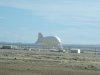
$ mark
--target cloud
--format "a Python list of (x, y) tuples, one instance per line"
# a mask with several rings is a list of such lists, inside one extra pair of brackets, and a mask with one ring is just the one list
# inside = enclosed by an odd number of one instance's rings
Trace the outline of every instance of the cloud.
[[(48, 34), (49, 33), (44, 31), (46, 30), (40, 30), (47, 34), (49, 35), (50, 34), (54, 34), (58, 33), (57, 35), (61, 36), (62, 39), (64, 39), (63, 41), (67, 39), (69, 39), (66, 42), (70, 43), (70, 40), (72, 44), (74, 40), (78, 41), (81, 40), (81, 42), (84, 42), (84, 39), (86, 43), (89, 40), (90, 43), (95, 41), (93, 40), (95, 40), (100, 38), (99, 34), (100, 30), (99, 31), (100, 25), (99, 26), (100, 22), (100, 1), (98, 0), (92, 1), (94, 0), (31, 0), (27, 1), (23, 0), (4, 0), (0, 2), (0, 6), (3, 6), (15, 8), (25, 10), (30, 10), (32, 11), (31, 15), (39, 16), (40, 18), (46, 22), (50, 23), (54, 25), (56, 25), (55, 28), (59, 25), (59, 27), (62, 26), (62, 27), (56, 30), (57, 29), (52, 29), (54, 31), (50, 32), (49, 30), (51, 29), (48, 30), (50, 33)], [(15, 34), (14, 36), (21, 39), (25, 39), (24, 37), (20, 37), (23, 35), (16, 36)], [(26, 35), (23, 36), (27, 37)]]
[(61, 0), (49, 0), (51, 1), (44, 0), (40, 0), (36, 1), (36, 0), (35, 1), (31, 0), (28, 1), (24, 0), (4, 0), (0, 2), (0, 6), (4, 6), (16, 8), (21, 9), (31, 10), (32, 11), (32, 15), (36, 15), (40, 17), (42, 19), (50, 23), (62, 24), (63, 25), (77, 26), (80, 25), (78, 26), (83, 25), (98, 25), (100, 22), (100, 1), (96, 0), (94, 1), (86, 0), (82, 1), (84, 0), (69, 0), (71, 1), (67, 0), (68, 1), (64, 0), (60, 1)]
[(43, 19), (49, 22), (52, 22), (65, 24), (66, 23), (67, 25), (67, 22), (71, 22), (76, 23), (74, 22), (78, 23), (77, 22), (81, 23), (79, 22), (84, 23), (95, 23), (99, 22), (100, 16), (99, 17), (100, 13), (99, 13), (100, 11), (100, 0), (99, 2), (95, 1), (97, 2), (88, 1), (90, 0), (86, 1), (79, 0), (73, 1), (75, 0), (67, 1), (65, 0), (61, 1), (53, 0), (55, 1), (50, 0), (52, 1), (45, 1), (47, 0), (40, 1), (42, 0), (36, 1), (34, 1), (30, 0), (32, 1), (17, 0), (19, 1), (15, 0), (6, 1), (8, 0), (0, 2), (0, 5), (5, 6), (13, 7), (15, 8), (24, 9), (31, 10), (33, 13), (32, 14), (42, 17), (42, 19)]
[(49, 0), (51, 1), (43, 0), (36, 1), (30, 0), (31, 1), (19, 0), (8, 0), (10, 1), (5, 0), (1, 2), (0, 1), (0, 6), (4, 6), (16, 8), (21, 9), (31, 10), (32, 11), (32, 15), (35, 15), (40, 17), (41, 19), (46, 21), (50, 23), (54, 23), (66, 26), (73, 27), (71, 26), (81, 28), (81, 27), (85, 28), (83, 27), (92, 27), (90, 28), (97, 26), (95, 27), (100, 27), (98, 26), (100, 22), (100, 1), (96, 0), (97, 1), (84, 0), (86, 1), (78, 0), (75, 1), (73, 0), (68, 1), (64, 0), (61, 1), (57, 0)]

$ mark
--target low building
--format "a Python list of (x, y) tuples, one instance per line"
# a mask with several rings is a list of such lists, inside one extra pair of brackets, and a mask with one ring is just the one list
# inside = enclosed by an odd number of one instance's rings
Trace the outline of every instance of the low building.
[(81, 50), (79, 49), (70, 49), (70, 53), (81, 53)]
[(1, 46), (1, 49), (17, 49), (17, 46), (8, 45), (5, 45)]

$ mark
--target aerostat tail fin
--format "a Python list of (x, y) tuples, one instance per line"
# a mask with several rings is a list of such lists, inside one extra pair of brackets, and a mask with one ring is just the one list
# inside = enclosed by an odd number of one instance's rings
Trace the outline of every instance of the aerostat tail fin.
[(38, 39), (44, 38), (43, 37), (42, 32), (41, 34), (39, 31), (38, 35)]
[(35, 44), (37, 44), (41, 42), (43, 38), (43, 37), (42, 33), (38, 33), (38, 38)]

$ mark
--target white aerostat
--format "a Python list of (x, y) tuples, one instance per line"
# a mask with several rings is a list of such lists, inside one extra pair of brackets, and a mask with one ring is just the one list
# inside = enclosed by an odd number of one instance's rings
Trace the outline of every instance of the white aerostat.
[(60, 51), (64, 50), (63, 49), (60, 38), (56, 36), (47, 36), (45, 37), (41, 34), (43, 33), (38, 33), (38, 38), (35, 44), (41, 46), (45, 48), (52, 49), (56, 49)]

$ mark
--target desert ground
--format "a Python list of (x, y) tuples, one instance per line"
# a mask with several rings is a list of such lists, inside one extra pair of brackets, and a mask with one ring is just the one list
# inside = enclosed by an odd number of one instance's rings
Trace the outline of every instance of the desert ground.
[(42, 51), (35, 51), (21, 50), (5, 49), (0, 49), (0, 75), (100, 75), (100, 53), (94, 53), (86, 52), (78, 54), (76, 53), (70, 53), (56, 52), (44, 51), (46, 50)]

